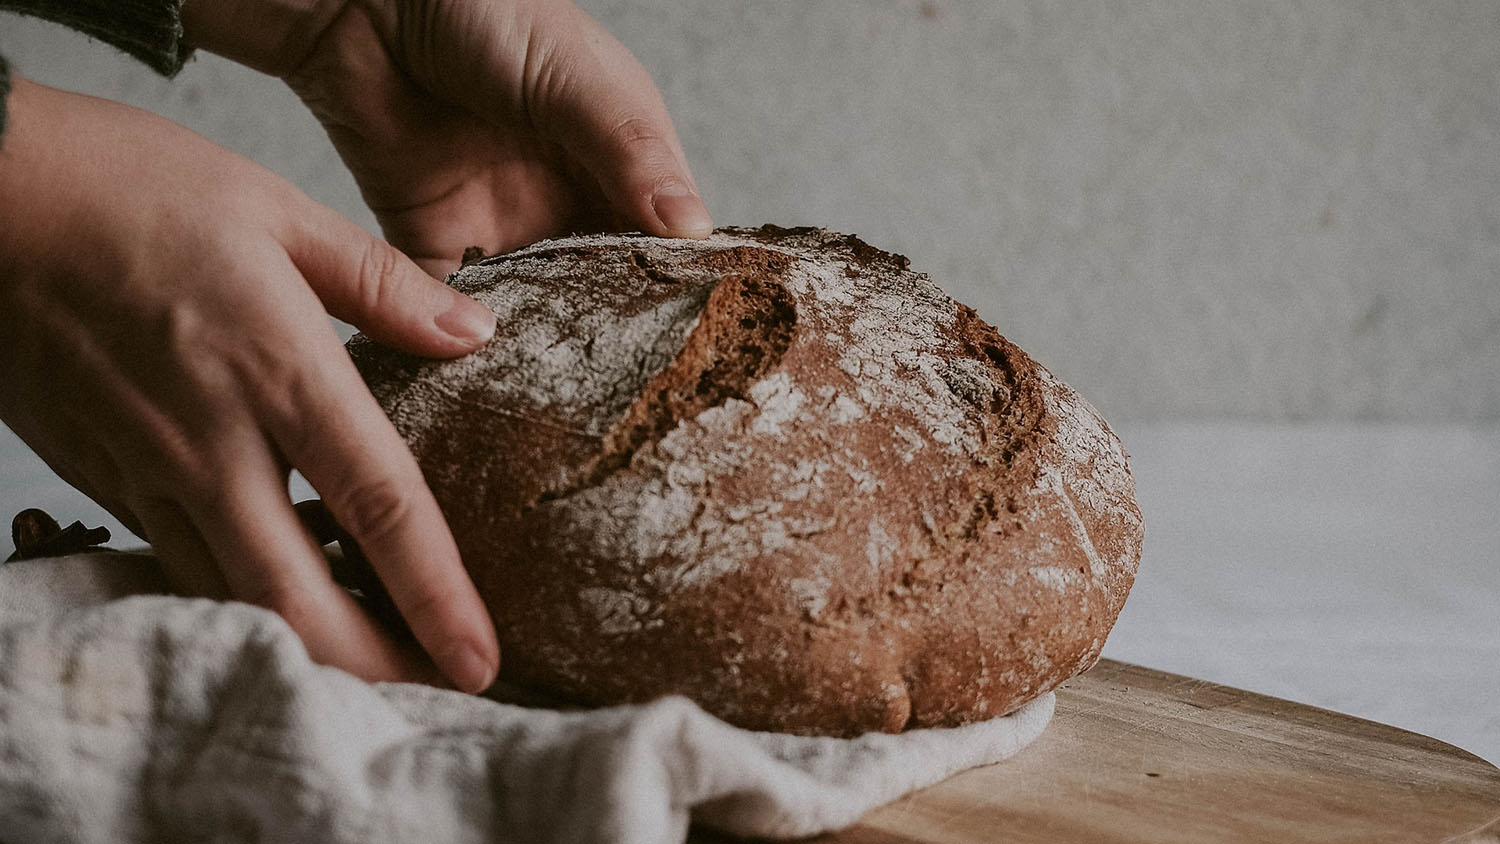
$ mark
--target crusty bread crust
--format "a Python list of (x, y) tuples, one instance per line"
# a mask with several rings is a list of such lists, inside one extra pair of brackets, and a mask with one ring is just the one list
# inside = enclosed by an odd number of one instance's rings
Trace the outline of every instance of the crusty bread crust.
[(458, 361), (426, 361), (394, 353), (357, 336), (348, 347), (372, 391), (414, 450), (496, 622), (504, 654), (502, 678), (586, 703), (606, 704), (683, 693), (732, 723), (755, 729), (837, 735), (962, 723), (1008, 713), (1094, 663), (1132, 585), (1144, 532), (1126, 456), (1113, 433), (1088, 403), (899, 257), (823, 229), (723, 229), (704, 241), (609, 235), (558, 239), (466, 266), (450, 282), (496, 310), (500, 329), (485, 350)]

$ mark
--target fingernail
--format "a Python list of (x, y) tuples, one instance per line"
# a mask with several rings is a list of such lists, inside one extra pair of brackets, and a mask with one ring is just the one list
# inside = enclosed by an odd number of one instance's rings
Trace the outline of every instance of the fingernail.
[(468, 343), (480, 343), (488, 341), (494, 334), (496, 327), (496, 317), (489, 308), (467, 297), (460, 295), (459, 301), (435, 318), (435, 323), (438, 328), (456, 339)]
[(713, 225), (708, 211), (700, 198), (681, 187), (668, 187), (654, 196), (652, 202), (654, 210), (664, 226), (675, 235), (699, 238), (706, 237), (712, 233)]
[(451, 653), (446, 661), (446, 669), (450, 678), (461, 691), (472, 694), (477, 694), (488, 688), (495, 679), (496, 669), (490, 662), (482, 657), (478, 650), (469, 645), (460, 645)]

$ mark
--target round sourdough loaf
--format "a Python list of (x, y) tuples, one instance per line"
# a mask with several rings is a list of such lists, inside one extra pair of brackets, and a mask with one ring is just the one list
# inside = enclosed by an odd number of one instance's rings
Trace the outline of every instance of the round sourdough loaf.
[(1127, 460), (1116, 437), (1083, 399), (898, 256), (824, 230), (727, 228), (702, 241), (608, 235), (552, 240), (464, 267), (449, 282), (494, 309), (500, 327), (488, 347), (463, 359), (438, 363), (394, 353), (357, 336), (348, 347), (374, 394), (413, 450), (453, 530), (464, 559), (496, 622), (503, 651), (502, 677), (536, 692), (603, 705), (680, 692), (731, 723), (755, 729), (841, 735), (968, 722), (1009, 712), (1093, 664), (1124, 602), (1139, 560), (1143, 530)]

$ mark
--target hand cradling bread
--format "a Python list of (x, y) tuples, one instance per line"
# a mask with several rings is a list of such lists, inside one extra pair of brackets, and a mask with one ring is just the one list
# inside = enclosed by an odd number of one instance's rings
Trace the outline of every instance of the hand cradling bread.
[(722, 229), (702, 241), (609, 235), (562, 238), (468, 265), (450, 283), (494, 309), (500, 328), (486, 349), (456, 361), (430, 361), (392, 352), (358, 336), (348, 346), (372, 391), (416, 455), (499, 629), (503, 680), (566, 699), (605, 705), (680, 692), (729, 722), (754, 729), (834, 735), (958, 724), (1008, 713), (1093, 664), (1130, 588), (1141, 552), (1142, 523), (1125, 454), (1113, 433), (1083, 399), (899, 257), (823, 229)]

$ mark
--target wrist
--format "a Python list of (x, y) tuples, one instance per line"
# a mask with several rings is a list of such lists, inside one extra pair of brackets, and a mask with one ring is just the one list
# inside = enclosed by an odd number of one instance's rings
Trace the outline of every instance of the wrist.
[(119, 227), (109, 217), (124, 212), (148, 219), (158, 215), (146, 196), (131, 190), (132, 207), (122, 208), (101, 185), (120, 181), (120, 165), (133, 157), (135, 127), (128, 123), (135, 110), (108, 101), (53, 88), (13, 75), (6, 135), (0, 149), (0, 208), (25, 209), (24, 213), (8, 214), (0, 230), (0, 313), (19, 315), (35, 309), (59, 293), (45, 280), (79, 276), (92, 265), (123, 266), (129, 262), (113, 232)]
[(0, 207), (28, 209), (27, 213), (7, 216), (6, 225), (0, 228), (0, 265), (6, 268), (4, 283), (12, 283), (17, 274), (31, 269), (29, 258), (45, 251), (55, 243), (57, 210), (73, 195), (68, 187), (50, 185), (54, 175), (53, 164), (67, 166), (70, 161), (69, 151), (57, 144), (56, 124), (67, 119), (69, 102), (52, 102), (55, 91), (23, 78), (12, 77), (7, 105), (8, 123), (6, 135), (0, 149)]
[(297, 68), (312, 50), (327, 27), (342, 11), (350, 0), (185, 0), (182, 7), (182, 22), (185, 39), (191, 44), (273, 76), (283, 77)]

